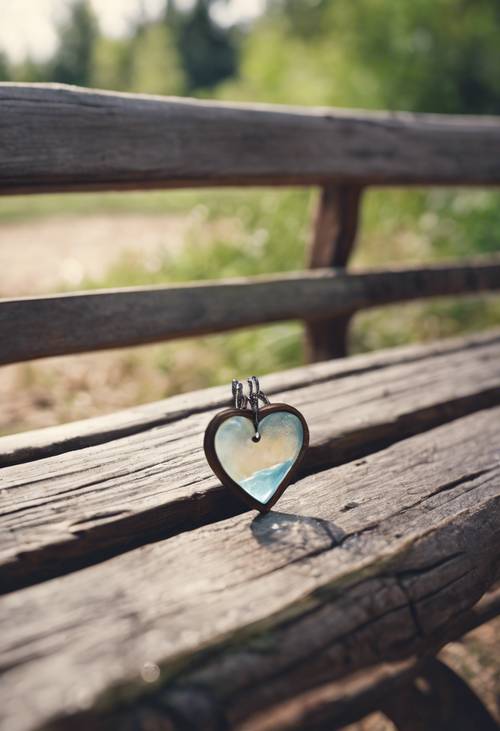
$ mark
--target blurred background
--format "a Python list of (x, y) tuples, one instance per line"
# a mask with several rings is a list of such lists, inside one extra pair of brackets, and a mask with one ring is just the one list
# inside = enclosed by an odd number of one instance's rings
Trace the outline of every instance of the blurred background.
[[(130, 92), (190, 96), (228, 100), (472, 114), (500, 114), (500, 2), (494, 0), (281, 0), (59, 0), (0, 0), (0, 80), (19, 82), (49, 81)], [(0, 296), (9, 297), (74, 290), (248, 275), (298, 269), (303, 266), (317, 190), (246, 189), (3, 197), (0, 201)], [(8, 433), (96, 415), (183, 391), (229, 381), (232, 377), (296, 366), (303, 362), (302, 327), (296, 322), (221, 336), (8, 366), (0, 371), (0, 433)], [(484, 254), (499, 249), (500, 197), (496, 191), (431, 189), (413, 190), (369, 191), (365, 197), (361, 233), (352, 265), (359, 267), (420, 262)], [(356, 317), (352, 333), (352, 351), (358, 352), (484, 328), (500, 321), (500, 298), (486, 297), (444, 301), (379, 309)]]

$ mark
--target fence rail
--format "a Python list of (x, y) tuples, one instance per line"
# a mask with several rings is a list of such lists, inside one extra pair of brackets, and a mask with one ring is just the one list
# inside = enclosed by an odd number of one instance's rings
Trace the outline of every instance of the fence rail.
[(94, 91), (56, 85), (0, 84), (0, 193), (234, 185), (314, 185), (334, 182), (365, 185), (464, 184), (496, 185), (500, 183), (500, 119), (384, 112), (373, 113), (345, 110), (220, 103)]
[(351, 313), (364, 307), (433, 296), (497, 289), (500, 278), (499, 260), (413, 270), (341, 274), (354, 247), (360, 216), (361, 193), (369, 185), (496, 185), (500, 183), (500, 118), (377, 112), (223, 103), (103, 92), (58, 85), (0, 84), (0, 194), (102, 189), (126, 189), (236, 185), (319, 185), (322, 189), (309, 258), (310, 267), (319, 271), (264, 279), (92, 293), (6, 301), (0, 305), (0, 363), (160, 341), (288, 319), (305, 321), (308, 358), (315, 361), (345, 355)]
[(276, 276), (159, 287), (136, 288), (7, 300), (0, 300), (0, 364), (15, 362), (49, 356), (128, 346), (230, 330), (241, 327), (293, 319), (310, 320), (343, 316), (365, 308), (430, 297), (470, 293), (500, 289), (500, 256), (489, 260), (429, 267), (352, 273), (327, 269)]

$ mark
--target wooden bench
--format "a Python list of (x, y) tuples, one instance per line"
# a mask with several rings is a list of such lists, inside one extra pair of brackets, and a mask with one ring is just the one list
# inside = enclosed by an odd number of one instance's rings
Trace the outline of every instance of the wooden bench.
[(442, 646), (499, 613), (500, 469), (500, 331), (343, 359), (349, 320), (359, 309), (418, 298), (500, 289), (500, 259), (385, 271), (349, 273), (344, 269), (354, 244), (362, 189), (378, 185), (496, 185), (500, 183), (500, 124), (499, 120), (229, 105), (92, 92), (67, 87), (0, 85), (0, 193), (222, 185), (316, 185), (321, 193), (307, 272), (266, 278), (6, 300), (0, 303), (0, 362), (4, 364), (47, 356), (151, 342), (294, 318), (305, 320), (311, 365), (265, 377), (268, 395), (298, 407), (310, 422), (311, 442), (301, 474), (271, 513), (259, 517), (228, 494), (208, 468), (202, 452), (203, 431), (214, 413), (227, 404), (228, 386), (182, 395), (101, 418), (0, 438), (0, 725), (8, 731), (226, 729), (253, 731), (335, 729), (380, 708), (404, 731), (496, 728), (496, 723), (467, 686), (434, 656)]

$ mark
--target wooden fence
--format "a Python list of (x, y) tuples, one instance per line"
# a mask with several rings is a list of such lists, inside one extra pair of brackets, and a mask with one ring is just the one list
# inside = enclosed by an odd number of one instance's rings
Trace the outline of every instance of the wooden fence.
[(500, 261), (496, 259), (430, 267), (350, 274), (344, 273), (357, 233), (362, 192), (369, 185), (496, 185), (500, 183), (500, 123), (498, 119), (397, 113), (374, 113), (250, 105), (237, 105), (100, 92), (61, 86), (0, 84), (0, 190), (1, 194), (236, 185), (320, 185), (321, 194), (309, 254), (309, 268), (322, 270), (269, 278), (168, 287), (154, 287), (0, 301), (0, 364), (52, 355), (145, 343), (288, 319), (305, 320), (310, 358), (316, 360), (345, 354), (348, 323), (353, 313), (362, 308), (426, 297), (494, 290), (500, 288)]

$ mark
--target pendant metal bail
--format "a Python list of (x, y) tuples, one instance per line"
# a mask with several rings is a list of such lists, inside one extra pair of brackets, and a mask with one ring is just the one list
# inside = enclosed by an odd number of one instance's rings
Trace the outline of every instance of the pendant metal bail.
[(248, 400), (246, 396), (243, 392), (243, 383), (236, 379), (232, 379), (232, 393), (234, 408), (245, 409), (247, 405)]
[(244, 409), (249, 405), (252, 411), (255, 433), (253, 439), (254, 442), (258, 442), (261, 437), (259, 430), (259, 400), (266, 405), (271, 404), (265, 393), (260, 390), (260, 386), (259, 379), (255, 376), (247, 378), (248, 390), (248, 396), (243, 393), (243, 383), (236, 379), (232, 379), (232, 397), (234, 408), (240, 409)]
[(253, 418), (255, 433), (252, 439), (255, 442), (260, 441), (261, 436), (259, 430), (259, 400), (266, 404), (266, 405), (270, 403), (266, 395), (260, 390), (260, 386), (258, 378), (255, 375), (247, 379), (249, 390), (248, 400), (253, 413)]

